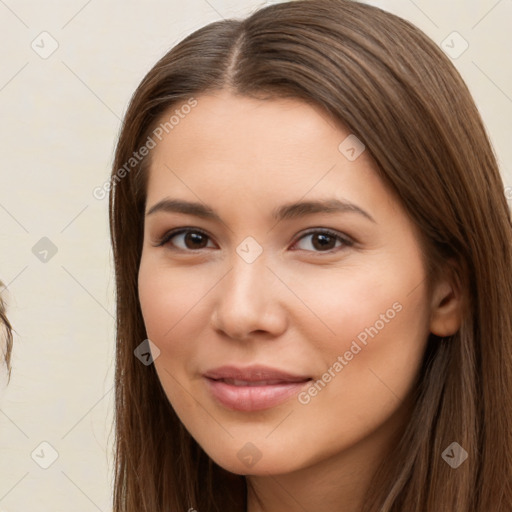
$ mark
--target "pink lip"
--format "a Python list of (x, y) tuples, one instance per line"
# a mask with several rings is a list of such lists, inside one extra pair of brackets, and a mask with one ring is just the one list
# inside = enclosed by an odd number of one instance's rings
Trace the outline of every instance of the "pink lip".
[(311, 379), (310, 377), (296, 375), (283, 371), (259, 365), (242, 368), (231, 366), (225, 366), (208, 371), (204, 375), (209, 390), (215, 399), (228, 408), (240, 411), (254, 411), (267, 409), (275, 406), (283, 402), (290, 397), (298, 393)]

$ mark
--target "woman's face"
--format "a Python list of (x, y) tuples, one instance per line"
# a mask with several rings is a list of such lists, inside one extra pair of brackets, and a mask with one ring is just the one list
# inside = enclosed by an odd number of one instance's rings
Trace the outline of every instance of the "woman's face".
[[(329, 461), (352, 460), (351, 472), (382, 455), (407, 416), (409, 396), (422, 361), (432, 320), (432, 307), (417, 233), (407, 215), (376, 174), (373, 161), (358, 140), (319, 109), (295, 99), (256, 100), (221, 92), (197, 97), (197, 106), (180, 110), (183, 114), (153, 150), (148, 182), (144, 242), (139, 278), (140, 302), (148, 336), (153, 344), (156, 369), (165, 393), (184, 426), (216, 463), (234, 473), (255, 475), (284, 474)], [(161, 119), (167, 121), (177, 107)]]

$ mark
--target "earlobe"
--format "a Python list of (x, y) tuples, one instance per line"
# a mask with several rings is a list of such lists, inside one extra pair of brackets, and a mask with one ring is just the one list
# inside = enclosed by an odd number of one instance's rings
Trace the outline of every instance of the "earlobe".
[(430, 331), (441, 338), (455, 334), (460, 328), (462, 320), (462, 294), (460, 288), (448, 280), (444, 280), (436, 284), (432, 294), (431, 310)]

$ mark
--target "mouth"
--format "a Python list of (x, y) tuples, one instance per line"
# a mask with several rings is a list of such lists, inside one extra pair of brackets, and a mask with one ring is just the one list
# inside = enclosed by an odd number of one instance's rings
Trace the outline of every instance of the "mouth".
[(243, 369), (232, 367), (224, 367), (205, 373), (204, 377), (211, 396), (221, 405), (231, 410), (249, 412), (269, 409), (285, 402), (300, 391), (312, 381), (311, 377), (294, 375), (283, 371), (264, 367), (252, 367)]
[[(294, 383), (290, 381), (276, 380), (249, 381), (240, 380), (234, 379), (211, 379), (217, 382), (223, 382), (230, 385), (235, 386), (247, 386), (251, 387), (258, 386), (270, 386), (287, 384)], [(299, 382), (305, 382), (305, 380), (300, 380)]]

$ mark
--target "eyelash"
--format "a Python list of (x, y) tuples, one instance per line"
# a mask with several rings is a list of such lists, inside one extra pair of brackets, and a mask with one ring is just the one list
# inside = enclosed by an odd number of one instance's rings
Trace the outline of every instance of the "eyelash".
[[(296, 245), (299, 241), (308, 236), (316, 234), (326, 234), (342, 242), (342, 246), (324, 251), (313, 251), (302, 249), (298, 249), (320, 254), (324, 253), (331, 254), (345, 248), (353, 246), (355, 242), (346, 235), (343, 235), (335, 231), (325, 228), (317, 229), (313, 229), (304, 233), (294, 241), (293, 245)], [(160, 247), (167, 245), (175, 236), (185, 233), (198, 233), (210, 239), (210, 236), (205, 232), (197, 228), (179, 228), (166, 233), (156, 241), (155, 246)], [(171, 250), (186, 252), (198, 252), (202, 249), (192, 250), (194, 249), (184, 249), (170, 246)]]

